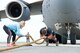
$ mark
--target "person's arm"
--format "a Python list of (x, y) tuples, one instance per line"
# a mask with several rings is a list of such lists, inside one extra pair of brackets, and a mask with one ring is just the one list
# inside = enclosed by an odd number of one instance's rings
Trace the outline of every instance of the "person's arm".
[(17, 25), (16, 35), (23, 37), (26, 37), (28, 35), (24, 35), (20, 33), (20, 27), (21, 26)]
[(47, 39), (47, 36), (43, 35), (45, 34), (40, 34), (40, 38)]

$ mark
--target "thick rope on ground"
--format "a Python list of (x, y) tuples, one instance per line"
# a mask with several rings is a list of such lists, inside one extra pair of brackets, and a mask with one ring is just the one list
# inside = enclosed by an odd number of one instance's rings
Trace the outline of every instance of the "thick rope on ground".
[[(35, 42), (35, 44), (40, 44), (44, 43), (44, 39), (42, 42)], [(29, 36), (32, 40), (33, 42), (34, 40), (32, 36), (28, 34)], [(20, 36), (12, 43), (14, 43), (20, 38), (22, 38)]]
[[(44, 39), (42, 42), (35, 42), (36, 44), (40, 44), (44, 43)], [(28, 36), (33, 40), (31, 41), (36, 41), (31, 37), (33, 36)]]
[(9, 50), (19, 48), (25, 46), (27, 46), (38, 41), (42, 40), (42, 38), (41, 38), (39, 39), (38, 39), (34, 41), (24, 44), (11, 47), (7, 48), (0, 48), (0, 52)]

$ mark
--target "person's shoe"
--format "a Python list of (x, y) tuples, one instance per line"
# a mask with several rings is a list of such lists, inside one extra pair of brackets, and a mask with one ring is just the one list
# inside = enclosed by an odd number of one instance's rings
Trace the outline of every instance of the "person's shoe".
[(14, 45), (11, 44), (7, 44), (8, 47), (12, 47)]

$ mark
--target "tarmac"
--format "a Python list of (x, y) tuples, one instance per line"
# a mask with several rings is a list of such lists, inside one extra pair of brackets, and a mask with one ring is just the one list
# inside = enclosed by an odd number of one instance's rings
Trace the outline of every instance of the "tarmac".
[[(80, 53), (80, 43), (78, 43), (74, 45), (70, 44), (71, 43), (65, 44), (59, 44), (59, 46), (55, 46), (57, 45), (55, 43), (51, 44), (48, 45), (50, 46), (46, 46), (46, 44), (44, 43), (40, 45), (34, 44), (31, 45), (33, 46), (26, 46), (14, 49), (6, 51), (4, 51), (0, 52), (1, 53)], [(5, 43), (1, 43), (0, 45), (0, 49), (3, 48), (7, 48), (6, 44)], [(26, 44), (24, 43), (16, 43), (19, 44)]]

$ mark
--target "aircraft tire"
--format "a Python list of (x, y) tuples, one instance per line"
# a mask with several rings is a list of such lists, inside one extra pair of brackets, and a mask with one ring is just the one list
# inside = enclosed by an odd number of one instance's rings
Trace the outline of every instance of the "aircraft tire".
[(71, 33), (70, 38), (71, 44), (76, 44), (76, 35), (72, 35)]
[(68, 35), (66, 34), (65, 33), (62, 37), (62, 44), (67, 44), (67, 39)]

